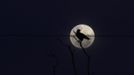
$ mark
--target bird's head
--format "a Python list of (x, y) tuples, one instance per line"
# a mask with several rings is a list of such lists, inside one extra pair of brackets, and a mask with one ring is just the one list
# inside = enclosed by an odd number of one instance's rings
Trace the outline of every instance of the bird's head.
[(82, 30), (78, 29), (77, 28), (77, 32), (80, 32)]

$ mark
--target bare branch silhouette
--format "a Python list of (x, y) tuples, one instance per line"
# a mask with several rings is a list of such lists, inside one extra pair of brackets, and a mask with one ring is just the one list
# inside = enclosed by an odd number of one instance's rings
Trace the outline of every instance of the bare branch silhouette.
[(74, 53), (74, 52), (70, 46), (71, 45), (66, 44), (60, 39), (58, 38), (57, 40), (63, 45), (66, 47), (68, 47), (68, 49), (71, 55), (71, 59), (73, 66), (74, 71), (74, 75), (77, 75), (77, 71), (75, 62)]
[(50, 50), (50, 52), (48, 56), (51, 57), (52, 60), (55, 60), (51, 62), (53, 63), (52, 66), (52, 75), (55, 75), (57, 66), (58, 66), (58, 60), (55, 53), (52, 53), (54, 52)]
[(78, 29), (77, 32), (74, 32), (78, 39), (78, 41), (75, 37), (74, 35), (75, 40), (79, 43), (81, 48), (83, 52), (87, 57), (87, 69), (88, 75), (90, 75), (89, 67), (90, 61), (90, 57), (83, 46), (82, 45), (83, 38), (84, 39), (90, 40), (89, 39), (87, 36), (80, 32), (82, 30)]

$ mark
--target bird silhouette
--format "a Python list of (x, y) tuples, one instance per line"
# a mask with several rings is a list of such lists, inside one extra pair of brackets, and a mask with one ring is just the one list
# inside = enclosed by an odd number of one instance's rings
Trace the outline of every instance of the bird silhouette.
[(79, 40), (80, 42), (84, 41), (82, 40), (85, 39), (89, 40), (89, 38), (84, 34), (80, 32), (82, 30), (79, 29), (75, 32), (74, 32), (76, 36)]

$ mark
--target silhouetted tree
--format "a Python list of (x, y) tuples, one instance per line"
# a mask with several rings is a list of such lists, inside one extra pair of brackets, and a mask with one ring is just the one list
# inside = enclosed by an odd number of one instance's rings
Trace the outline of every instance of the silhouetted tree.
[(74, 75), (77, 75), (77, 71), (75, 61), (74, 55), (74, 51), (70, 46), (70, 45), (64, 43), (61, 39), (57, 39), (61, 44), (68, 48), (69, 51), (71, 55), (71, 59), (73, 66), (74, 71)]
[(79, 29), (75, 32), (74, 32), (76, 36), (78, 39), (78, 40), (74, 37), (76, 41), (80, 44), (80, 46), (82, 49), (82, 50), (87, 57), (88, 61), (87, 66), (88, 75), (90, 75), (89, 67), (90, 61), (90, 57), (86, 51), (84, 47), (83, 49), (82, 42), (84, 38), (85, 39), (89, 40), (89, 38), (84, 34), (80, 32), (82, 30)]
[(51, 49), (48, 55), (50, 57), (52, 68), (52, 75), (55, 75), (57, 66), (58, 66), (58, 60), (56, 56), (55, 51), (54, 53)]

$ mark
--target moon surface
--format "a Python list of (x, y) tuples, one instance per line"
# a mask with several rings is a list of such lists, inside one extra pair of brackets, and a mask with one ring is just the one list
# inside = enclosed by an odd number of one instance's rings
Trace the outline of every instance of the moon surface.
[(89, 40), (85, 39), (83, 39), (83, 41), (81, 43), (83, 48), (87, 48), (91, 46), (94, 41), (95, 37), (95, 34), (93, 30), (89, 25), (84, 24), (81, 24), (77, 25), (71, 30), (70, 35), (70, 40), (74, 47), (79, 48), (81, 48), (80, 43), (77, 41), (79, 40), (75, 33), (73, 32), (77, 32), (78, 29), (82, 30), (80, 32), (85, 35), (89, 38)]

